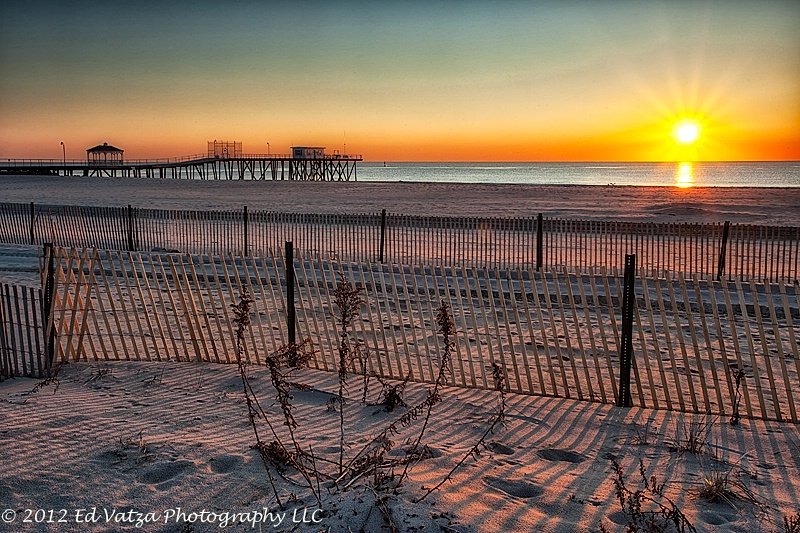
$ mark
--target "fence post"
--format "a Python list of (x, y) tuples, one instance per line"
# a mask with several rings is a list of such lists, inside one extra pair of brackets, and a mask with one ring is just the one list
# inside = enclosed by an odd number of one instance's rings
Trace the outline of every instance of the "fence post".
[(292, 241), (285, 241), (285, 251), (284, 266), (286, 282), (286, 303), (287, 323), (289, 346), (296, 346), (296, 313), (294, 300), (295, 282), (295, 275), (293, 262), (293, 245)]
[(243, 213), (244, 235), (244, 254), (246, 257), (249, 256), (248, 229), (248, 209), (245, 204)]
[(729, 238), (730, 222), (725, 220), (724, 225), (720, 253), (718, 261), (717, 281), (720, 281), (724, 273), (725, 267), (725, 260), (727, 248), (727, 244)]
[(380, 239), (379, 254), (379, 262), (383, 263), (384, 259), (385, 236), (386, 222), (386, 210), (382, 208), (381, 217)]
[(55, 352), (55, 337), (54, 318), (52, 310), (54, 297), (55, 285), (55, 261), (53, 243), (44, 243), (44, 254), (46, 269), (44, 282), (45, 284), (43, 294), (43, 310), (42, 314), (44, 338), (46, 353), (46, 368), (48, 375), (52, 368)]
[(625, 261), (624, 281), (622, 311), (622, 332), (620, 356), (620, 366), (619, 395), (617, 401), (617, 407), (632, 407), (632, 401), (630, 385), (631, 369), (633, 358), (633, 345), (632, 341), (633, 327), (633, 314), (636, 303), (634, 290), (636, 263), (636, 254), (626, 254)]
[(543, 216), (541, 212), (537, 216), (537, 226), (536, 249), (536, 269), (539, 270), (543, 267)]
[(129, 203), (127, 210), (128, 233), (127, 238), (127, 251), (135, 251), (134, 244), (134, 234), (133, 236), (134, 229), (133, 208)]
[(35, 222), (36, 218), (35, 211), (35, 206), (34, 202), (30, 202), (30, 244), (33, 245), (35, 244)]

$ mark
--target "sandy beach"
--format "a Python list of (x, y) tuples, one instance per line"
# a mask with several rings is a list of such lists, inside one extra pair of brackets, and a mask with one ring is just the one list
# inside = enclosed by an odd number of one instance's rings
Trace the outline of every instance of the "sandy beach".
[[(383, 499), (397, 531), (488, 532), (513, 531), (569, 532), (624, 531), (627, 519), (614, 492), (612, 458), (622, 466), (626, 486), (633, 491), (643, 488), (640, 467), (664, 489), (653, 499), (666, 505), (669, 497), (698, 531), (784, 532), (782, 519), (800, 509), (800, 435), (797, 426), (745, 419), (737, 426), (703, 416), (629, 408), (554, 398), (508, 395), (505, 421), (488, 434), (479, 456), (467, 460), (447, 482), (420, 503), (413, 503), (430, 487), (443, 480), (486, 431), (500, 404), (497, 392), (444, 388), (422, 442), (430, 449), (399, 490), (375, 493), (363, 479), (346, 489), (324, 488), (318, 503), (291, 472), (278, 486), (287, 512), (280, 526), (255, 511), (280, 512), (254, 444), (236, 365), (189, 363), (104, 362), (69, 364), (55, 382), (32, 393), (36, 380), (18, 379), (0, 385), (4, 421), (0, 436), (6, 466), (0, 473), (0, 499), (5, 509), (0, 531), (145, 531), (150, 532), (223, 531), (388, 532), (387, 522), (376, 501)], [(325, 407), (338, 388), (335, 374), (304, 370), (293, 377), (292, 395), (299, 443), (319, 456), (320, 471), (336, 470), (323, 459), (335, 460), (339, 450), (338, 415)], [(362, 402), (360, 379), (352, 376), (345, 406), (346, 457), (350, 457), (404, 411), (390, 413)], [(265, 368), (248, 369), (254, 392), (275, 422), (281, 418)], [(705, 480), (728, 477), (731, 494), (714, 503), (700, 496)], [(420, 420), (391, 436), (395, 446), (389, 456), (398, 459), (421, 430)], [(701, 453), (680, 450), (687, 430), (708, 422)], [(408, 384), (403, 399), (411, 406), (425, 398), (427, 386)], [(61, 523), (37, 523), (36, 509), (53, 510)], [(372, 381), (367, 401), (377, 400), (381, 385)], [(94, 524), (77, 524), (95, 509)], [(135, 526), (136, 519), (148, 520), (154, 521)], [(40, 522), (51, 516), (39, 512)]]
[(254, 210), (307, 213), (374, 213), (383, 209), (397, 214), (484, 217), (527, 217), (542, 213), (548, 217), (579, 219), (691, 223), (729, 222), (789, 226), (800, 226), (800, 188), (749, 188), (589, 186), (383, 182), (204, 181), (82, 177), (0, 176), (0, 197), (3, 202), (98, 206), (131, 206), (146, 208), (210, 210), (247, 208)]
[[(279, 507), (257, 451), (236, 366), (194, 362), (74, 362), (63, 369), (57, 382), (37, 389), (37, 380), (18, 378), (0, 383), (3, 420), (0, 443), (7, 466), (0, 473), (0, 531), (144, 531), (151, 532), (226, 531), (375, 532), (396, 530), (458, 532), (540, 531), (549, 533), (623, 531), (631, 519), (615, 495), (613, 460), (619, 462), (627, 488), (652, 496), (644, 511), (673, 503), (697, 531), (780, 532), (800, 508), (800, 431), (795, 424), (744, 419), (736, 426), (719, 417), (509, 394), (504, 422), (488, 433), (478, 455), (458, 464), (484, 436), (498, 410), (498, 392), (445, 387), (421, 442), (429, 451), (398, 490), (375, 492), (365, 477), (338, 489), (325, 477), (319, 502), (291, 471), (277, 485), (285, 509)], [(211, 182), (0, 176), (0, 194), (5, 202), (107, 206), (120, 205), (180, 209), (264, 209), (299, 212), (374, 212), (384, 208), (397, 213), (468, 216), (529, 216), (541, 212), (553, 217), (671, 222), (734, 222), (796, 226), (800, 221), (800, 189), (600, 187), (378, 183)], [(303, 369), (292, 378), (292, 401), (300, 446), (314, 451), (322, 471), (329, 472), (340, 451), (338, 416), (325, 407), (338, 389), (336, 374)], [(364, 404), (360, 378), (351, 377), (345, 407), (346, 457), (350, 457), (405, 411), (386, 413), (375, 405), (382, 387), (373, 380)], [(261, 366), (247, 369), (257, 397), (285, 437), (268, 372)], [(391, 458), (401, 458), (422, 429), (419, 420), (394, 434)], [(10, 247), (6, 276), (35, 260), (36, 248)], [(408, 383), (403, 398), (410, 407), (425, 399), (429, 385)], [(729, 489), (717, 502), (701, 496), (702, 488), (716, 479)], [(450, 479), (420, 503), (416, 501), (458, 465)], [(686, 449), (691, 435), (700, 432), (702, 447), (695, 453)], [(644, 479), (661, 487), (658, 494), (645, 489)], [(36, 279), (33, 266), (20, 279)]]

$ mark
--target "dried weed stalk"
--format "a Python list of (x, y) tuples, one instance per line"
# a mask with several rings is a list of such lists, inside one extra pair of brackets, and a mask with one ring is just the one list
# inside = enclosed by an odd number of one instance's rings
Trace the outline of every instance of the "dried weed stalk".
[(37, 383), (31, 390), (28, 394), (34, 394), (38, 392), (44, 388), (52, 384), (56, 384), (55, 385), (53, 393), (55, 394), (58, 390), (60, 385), (59, 375), (65, 364), (63, 360), (59, 361), (48, 377)]
[(261, 438), (256, 420), (261, 418), (270, 424), (259, 404), (257, 398), (253, 393), (246, 371), (244, 354), (245, 346), (245, 333), (250, 323), (250, 305), (253, 301), (245, 287), (240, 294), (239, 302), (232, 305), (236, 327), (236, 360), (242, 383), (243, 391), (248, 411), (248, 416), (256, 441), (256, 446), (268, 476), (269, 481), (280, 510), (286, 510), (276, 485), (270, 466), (273, 462), (268, 451), (268, 445)]
[[(283, 424), (287, 429), (291, 447), (287, 447), (278, 432), (261, 406), (253, 390), (246, 372), (244, 350), (245, 330), (250, 323), (249, 314), (249, 306), (253, 302), (245, 288), (241, 294), (239, 303), (232, 306), (237, 327), (237, 359), (250, 421), (256, 440), (254, 448), (258, 450), (267, 471), (278, 502), (282, 506), (269, 465), (273, 466), (280, 475), (285, 476), (284, 466), (291, 466), (301, 475), (319, 504), (321, 500), (319, 489), (319, 474), (314, 463), (314, 459), (299, 445), (295, 432), (298, 426), (293, 414), (290, 377), (293, 371), (306, 366), (313, 356), (308, 339), (298, 344), (285, 345), (265, 358), (270, 375), (271, 382), (276, 392), (275, 400), (283, 416)], [(263, 421), (271, 432), (273, 439), (269, 444), (262, 439), (258, 430), (257, 420)]]
[(354, 321), (360, 313), (361, 306), (364, 302), (360, 295), (362, 289), (352, 287), (342, 273), (340, 273), (340, 281), (334, 291), (334, 300), (338, 310), (339, 337), (338, 342), (338, 373), (339, 383), (338, 394), (335, 400), (338, 404), (340, 448), (339, 453), (339, 476), (343, 474), (344, 462), (345, 439), (344, 428), (344, 393), (347, 387), (348, 368), (356, 357), (360, 359), (361, 349), (361, 344), (357, 342), (354, 344), (350, 337), (350, 330)]
[(653, 533), (675, 531), (679, 533), (696, 532), (696, 529), (673, 501), (664, 495), (664, 484), (658, 484), (656, 477), (652, 475), (648, 480), (642, 460), (639, 460), (639, 472), (642, 479), (642, 489), (632, 490), (626, 486), (624, 472), (620, 464), (616, 460), (612, 459), (615, 493), (620, 504), (626, 521), (626, 533)]
[[(432, 407), (441, 400), (438, 389), (445, 383), (445, 377), (453, 347), (453, 343), (451, 339), (455, 332), (449, 305), (445, 302), (438, 308), (436, 320), (439, 332), (444, 339), (444, 350), (440, 360), (440, 365), (436, 382), (423, 401), (411, 408), (384, 429), (357, 452), (343, 468), (335, 483), (340, 483), (350, 478), (345, 484), (346, 488), (362, 476), (369, 475), (374, 477), (379, 476), (378, 469), (393, 468), (401, 463), (405, 463), (405, 467), (401, 477), (397, 483), (398, 487), (406, 475), (409, 462), (415, 458), (419, 458), (420, 454), (416, 453), (430, 418)], [(399, 433), (402, 428), (409, 426), (424, 415), (425, 423), (415, 443), (411, 448), (406, 461), (385, 461), (384, 456), (395, 446), (391, 438)], [(387, 479), (386, 475), (380, 475), (381, 479)], [(394, 478), (393, 473), (389, 478)]]
[(784, 529), (784, 533), (800, 533), (800, 513), (796, 513), (796, 514), (788, 516), (784, 515), (783, 517)]
[[(446, 377), (455, 343), (452, 339), (456, 332), (451, 310), (448, 302), (442, 302), (437, 310), (436, 321), (439, 332), (443, 339), (443, 350), (440, 361), (437, 377), (433, 388), (429, 391), (426, 403), (426, 412), (422, 427), (416, 440), (411, 449), (411, 453), (417, 453), (421, 442), (429, 423), (433, 406), (442, 401), (439, 392), (440, 388), (446, 385)], [(400, 486), (407, 475), (412, 462), (408, 461), (405, 465), (397, 485)]]
[(731, 425), (738, 425), (740, 418), (739, 408), (742, 397), (741, 387), (745, 377), (744, 371), (737, 366), (733, 371), (732, 376), (735, 382), (735, 392), (733, 402), (733, 412), (729, 421)]

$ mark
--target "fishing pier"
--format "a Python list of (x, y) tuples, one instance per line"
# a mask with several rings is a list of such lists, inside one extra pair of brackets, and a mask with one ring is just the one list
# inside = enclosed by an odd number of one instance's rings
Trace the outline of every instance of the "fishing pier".
[(0, 174), (15, 174), (73, 176), (138, 177), (153, 178), (219, 180), (351, 181), (357, 181), (356, 163), (363, 160), (361, 155), (340, 154), (337, 150), (332, 154), (326, 154), (323, 147), (294, 146), (291, 154), (242, 154), (241, 142), (224, 142), (214, 141), (209, 143), (208, 152), (176, 158), (156, 159), (124, 159), (122, 149), (106, 144), (87, 149), (87, 159), (12, 159), (0, 160)]

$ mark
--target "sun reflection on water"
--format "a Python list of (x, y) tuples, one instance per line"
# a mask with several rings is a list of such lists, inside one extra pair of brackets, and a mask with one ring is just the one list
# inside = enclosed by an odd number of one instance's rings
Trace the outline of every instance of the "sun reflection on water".
[(694, 167), (692, 162), (680, 162), (677, 167), (675, 177), (676, 185), (677, 187), (686, 188), (694, 186)]

